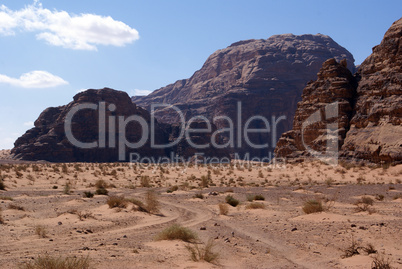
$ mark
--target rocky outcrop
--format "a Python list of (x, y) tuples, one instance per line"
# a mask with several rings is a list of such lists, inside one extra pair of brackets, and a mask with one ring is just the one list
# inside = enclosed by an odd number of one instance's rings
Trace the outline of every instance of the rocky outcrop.
[(293, 129), (283, 134), (279, 140), (275, 152), (275, 156), (279, 158), (294, 158), (319, 155), (324, 156), (332, 156), (339, 151), (348, 130), (353, 111), (354, 100), (356, 95), (357, 81), (350, 71), (346, 66), (348, 64), (344, 60), (339, 63), (334, 59), (329, 59), (323, 65), (318, 75), (317, 80), (308, 84), (303, 91), (302, 100), (298, 104), (293, 123)]
[[(234, 141), (238, 142), (231, 149), (232, 153), (238, 153), (242, 155), (249, 153), (253, 156), (264, 157), (273, 151), (275, 143), (280, 134), (291, 129), (295, 110), (303, 89), (308, 81), (316, 78), (317, 73), (325, 60), (332, 58), (339, 60), (346, 59), (350, 69), (354, 71), (354, 59), (350, 53), (327, 36), (319, 34), (315, 35), (299, 35), (286, 34), (271, 37), (265, 40), (250, 40), (237, 42), (225, 49), (219, 50), (211, 55), (200, 70), (194, 73), (191, 78), (179, 81), (160, 89), (145, 97), (133, 97), (133, 101), (140, 106), (150, 110), (152, 104), (164, 104), (177, 106), (183, 114), (186, 121), (195, 116), (204, 116), (211, 121), (218, 116), (228, 116), (233, 124)], [(271, 133), (250, 133), (250, 141), (254, 144), (262, 145), (269, 141), (266, 148), (257, 148), (249, 144), (244, 137), (236, 137), (244, 130), (239, 130), (238, 126), (244, 126), (247, 120), (256, 115), (262, 116), (268, 120), (271, 125)], [(177, 123), (181, 121), (178, 113), (169, 106), (156, 108), (155, 117), (162, 123)], [(218, 129), (231, 127), (227, 120), (214, 121)], [(263, 128), (264, 123), (257, 120), (249, 124), (250, 128)], [(274, 131), (272, 117), (278, 118), (283, 115), (286, 119), (280, 121)], [(231, 138), (227, 131), (222, 134), (224, 141), (230, 142)], [(239, 101), (242, 106), (239, 112)]]
[[(47, 108), (34, 123), (35, 127), (28, 131), (16, 141), (12, 153), (15, 159), (32, 160), (44, 160), (56, 162), (72, 162), (76, 161), (91, 162), (110, 162), (119, 161), (119, 153), (123, 152), (122, 160), (129, 160), (129, 152), (136, 152), (144, 156), (165, 156), (165, 151), (158, 149), (152, 149), (147, 141), (141, 148), (129, 150), (124, 146), (124, 152), (119, 150), (120, 135), (118, 117), (126, 118), (134, 115), (142, 118), (146, 123), (150, 123), (150, 116), (148, 112), (132, 103), (127, 93), (106, 88), (101, 90), (88, 90), (74, 96), (74, 101), (64, 106)], [(141, 140), (142, 134), (141, 124), (132, 120), (123, 130), (126, 140), (133, 143)], [(71, 112), (85, 104), (91, 104), (95, 107), (78, 110), (71, 119), (71, 132), (73, 139), (69, 138), (67, 134), (66, 123)], [(165, 137), (162, 129), (156, 123), (155, 142), (160, 143), (165, 143)], [(87, 143), (96, 143), (96, 145), (91, 146)], [(103, 109), (101, 103), (105, 104)], [(78, 143), (86, 143), (81, 145)]]
[(373, 48), (373, 52), (360, 66), (357, 76), (361, 78), (357, 90), (357, 99), (355, 107), (355, 114), (351, 121), (351, 125), (350, 130), (347, 134), (342, 150), (342, 156), (347, 158), (362, 159), (374, 162), (402, 162), (402, 49), (402, 19), (398, 19), (390, 28), (386, 33), (380, 45)]
[[(373, 48), (373, 53), (363, 62), (354, 78), (345, 67), (345, 63), (338, 64), (335, 60), (329, 60), (325, 62), (318, 76), (317, 81), (311, 83), (304, 89), (302, 99), (298, 106), (295, 116), (292, 130), (282, 135), (275, 150), (276, 157), (296, 158), (310, 156), (319, 153), (328, 152), (328, 147), (326, 142), (335, 137), (336, 145), (331, 151), (339, 151), (340, 158), (369, 161), (375, 163), (402, 163), (402, 22), (402, 18), (394, 23), (386, 33), (380, 45)], [(338, 117), (327, 119), (323, 109), (327, 109), (329, 104), (337, 101)], [(334, 122), (338, 127), (333, 129), (337, 132), (327, 132), (327, 127)]]
[[(201, 121), (195, 121), (187, 127), (194, 130), (186, 136), (182, 132), (186, 127), (177, 125), (160, 124), (145, 110), (132, 103), (131, 98), (124, 92), (106, 88), (100, 90), (90, 89), (74, 96), (74, 101), (65, 106), (46, 108), (35, 122), (35, 127), (28, 131), (15, 142), (15, 146), (11, 152), (14, 159), (34, 161), (43, 160), (54, 162), (114, 162), (118, 161), (165, 162), (169, 159), (174, 162), (187, 160), (197, 154), (203, 157), (220, 158), (229, 156), (226, 150), (215, 151), (212, 147), (201, 147), (211, 142), (211, 138), (217, 126), (211, 125), (210, 132), (204, 132), (206, 125)], [(219, 143), (222, 139), (217, 134), (214, 139)]]

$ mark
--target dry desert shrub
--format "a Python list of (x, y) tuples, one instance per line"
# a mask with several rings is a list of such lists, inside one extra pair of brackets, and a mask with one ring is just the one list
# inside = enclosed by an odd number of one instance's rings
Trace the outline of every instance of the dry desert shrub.
[(402, 193), (398, 193), (400, 194), (396, 194), (393, 198), (393, 200), (402, 199)]
[(134, 210), (144, 212), (145, 212), (149, 213), (146, 208), (146, 207), (143, 202), (137, 199), (133, 198), (127, 198), (126, 201), (131, 203), (137, 207), (132, 209)]
[(0, 224), (4, 224), (5, 223), (2, 215), (2, 210), (0, 207)]
[(141, 187), (147, 187), (147, 188), (151, 187), (150, 179), (149, 176), (141, 176), (140, 183)]
[(372, 198), (365, 196), (364, 196), (362, 197), (354, 203), (356, 206), (356, 212), (363, 212), (367, 211), (370, 214), (374, 213), (376, 211), (370, 207), (373, 206), (374, 201)]
[(263, 203), (253, 202), (251, 203), (246, 205), (246, 209), (265, 209), (265, 205)]
[(185, 227), (183, 227), (178, 224), (173, 224), (173, 225), (166, 228), (158, 234), (155, 238), (155, 240), (181, 240), (185, 242), (194, 242), (198, 237), (195, 232)]
[(63, 193), (69, 195), (71, 192), (71, 185), (68, 183), (66, 183), (63, 190)]
[(125, 196), (111, 196), (109, 197), (108, 197), (107, 201), (106, 201), (110, 209), (111, 208), (126, 208), (128, 204), (127, 200), (123, 197)]
[(150, 190), (146, 192), (145, 203), (145, 207), (148, 213), (154, 213), (154, 214), (159, 212), (159, 207), (160, 203), (159, 203), (157, 194), (154, 191)]
[(14, 199), (12, 197), (6, 196), (0, 196), (0, 200), (4, 200), (13, 201)]
[(0, 190), (5, 190), (6, 187), (2, 178), (0, 178)]
[(312, 199), (313, 200), (308, 200), (304, 202), (302, 209), (306, 214), (308, 214), (320, 212), (324, 211), (324, 208), (321, 201), (320, 200)]
[(264, 201), (265, 199), (265, 198), (262, 194), (259, 194), (255, 195), (248, 195), (246, 196), (247, 200), (247, 201), (251, 202), (255, 200), (257, 200)]
[(9, 204), (8, 207), (8, 209), (23, 211), (25, 211), (24, 207), (14, 204)]
[(43, 256), (39, 256), (34, 260), (25, 264), (20, 267), (22, 269), (90, 269), (90, 260), (88, 256), (84, 258), (85, 257), (54, 257), (47, 255)]
[(86, 198), (93, 198), (94, 197), (94, 193), (93, 193), (90, 191), (86, 191), (83, 193), (83, 197)]
[(220, 203), (219, 206), (219, 211), (220, 215), (227, 215), (229, 212), (229, 208), (227, 204), (225, 203)]
[(374, 246), (370, 243), (369, 243), (364, 247), (361, 248), (364, 250), (369, 256), (369, 254), (373, 254), (377, 253), (377, 251)]
[(95, 191), (97, 195), (108, 195), (108, 191), (107, 188), (109, 187), (107, 183), (103, 180), (97, 180), (95, 184), (96, 190), (97, 191)]
[(235, 199), (232, 195), (227, 195), (225, 198), (226, 203), (234, 207), (235, 207), (240, 203), (239, 200)]
[(196, 193), (193, 197), (193, 198), (204, 199), (204, 197), (202, 193), (200, 192), (198, 193)]
[(179, 188), (179, 186), (175, 185), (170, 187), (169, 187), (167, 191), (167, 193), (173, 193), (173, 192), (178, 190)]
[(218, 257), (219, 255), (218, 253), (214, 253), (212, 249), (213, 249), (214, 245), (213, 239), (209, 239), (207, 243), (207, 244), (202, 247), (199, 247), (198, 244), (193, 244), (195, 245), (188, 244), (184, 247), (190, 252), (190, 256), (193, 261), (205, 261), (211, 263), (215, 261)]
[(359, 255), (359, 249), (361, 248), (359, 244), (355, 241), (353, 235), (352, 237), (351, 244), (346, 248), (343, 251), (342, 258), (347, 258), (351, 257), (355, 255)]
[(383, 254), (377, 254), (377, 255), (373, 257), (373, 261), (371, 267), (373, 269), (390, 269), (395, 268), (391, 266), (392, 261), (393, 260), (388, 257), (384, 257), (386, 256)]
[(37, 225), (36, 227), (35, 225), (35, 234), (39, 236), (41, 238), (46, 238), (47, 236), (47, 232), (45, 227), (41, 225)]

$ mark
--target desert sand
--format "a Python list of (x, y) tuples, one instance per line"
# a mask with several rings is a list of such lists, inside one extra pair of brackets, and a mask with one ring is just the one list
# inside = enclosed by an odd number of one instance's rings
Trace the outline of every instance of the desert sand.
[[(82, 163), (61, 164), (43, 163), (10, 163), (3, 160), (0, 166), (0, 176), (4, 179), (5, 189), (0, 191), (0, 205), (3, 222), (0, 226), (0, 268), (16, 268), (35, 259), (40, 255), (89, 257), (92, 268), (369, 268), (377, 255), (389, 260), (393, 268), (402, 268), (402, 248), (400, 244), (402, 224), (402, 165), (386, 167), (374, 167), (345, 164), (333, 167), (317, 161), (291, 164), (278, 167), (253, 163), (252, 167), (243, 166), (238, 163), (223, 166), (179, 165), (169, 167), (121, 163), (104, 164)], [(192, 260), (184, 242), (178, 240), (168, 241), (156, 241), (155, 236), (175, 222), (198, 233), (198, 246), (212, 238), (214, 244), (213, 251), (220, 255), (211, 263)], [(151, 189), (156, 192), (160, 211), (151, 213), (137, 211), (133, 205), (121, 208), (110, 208), (107, 203), (109, 196), (123, 196), (144, 201), (145, 194)], [(305, 202), (313, 199), (322, 202), (325, 211), (306, 215), (302, 208)], [(228, 206), (229, 212), (222, 216), (218, 205), (224, 202), (228, 194), (241, 201), (237, 207)], [(107, 185), (108, 195), (96, 195), (92, 198), (84, 198), (84, 192), (96, 193), (95, 183), (102, 179)], [(261, 194), (266, 200), (254, 201), (264, 205), (262, 209), (249, 209), (248, 197)], [(371, 198), (374, 203), (358, 213), (356, 202), (363, 197)], [(353, 240), (359, 246), (357, 255), (345, 257), (345, 250), (351, 246)], [(369, 254), (365, 249), (370, 243), (378, 254)]]

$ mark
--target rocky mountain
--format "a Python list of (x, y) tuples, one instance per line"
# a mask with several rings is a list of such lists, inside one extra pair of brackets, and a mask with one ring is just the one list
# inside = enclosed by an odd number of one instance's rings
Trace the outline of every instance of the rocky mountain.
[[(15, 142), (15, 146), (11, 152), (14, 159), (28, 160), (32, 161), (41, 160), (56, 162), (105, 162), (130, 161), (130, 154), (134, 153), (133, 160), (144, 162), (156, 162), (165, 161), (169, 158), (177, 162), (176, 156), (187, 160), (197, 153), (201, 153), (206, 157), (229, 157), (226, 149), (216, 152), (211, 148), (205, 148), (199, 149), (195, 152), (184, 136), (180, 136), (180, 126), (165, 124), (160, 124), (145, 110), (135, 105), (126, 92), (106, 88), (98, 90), (90, 89), (76, 95), (70, 104), (63, 106), (46, 108), (35, 122), (35, 127), (29, 130)], [(217, 128), (213, 125), (210, 133), (203, 133), (191, 132), (188, 136), (192, 143), (196, 145), (203, 145), (210, 141), (211, 133)], [(188, 126), (195, 129), (205, 128), (198, 122), (194, 122)], [(160, 145), (171, 145), (171, 146), (161, 148)], [(219, 134), (216, 141), (220, 141)], [(178, 143), (172, 144), (176, 139)]]
[[(338, 63), (333, 59), (326, 61), (321, 70), (316, 81), (309, 83), (303, 92), (302, 100), (298, 105), (292, 130), (283, 134), (277, 144), (275, 151), (277, 157), (297, 158), (303, 156), (310, 156), (312, 152), (324, 152), (328, 150), (327, 141), (336, 136), (336, 144), (332, 151), (338, 150), (341, 157), (350, 159), (365, 160), (376, 163), (402, 163), (402, 22), (402, 18), (394, 23), (386, 33), (380, 45), (373, 48), (373, 52), (361, 65), (355, 77), (347, 70), (345, 62)], [(328, 118), (329, 107), (335, 102), (339, 102), (336, 106), (336, 117)], [(328, 133), (326, 130), (330, 123), (335, 123), (336, 127)]]
[[(172, 84), (157, 90), (145, 97), (132, 97), (133, 102), (150, 111), (152, 104), (166, 104), (165, 107), (156, 108), (154, 114), (159, 121), (165, 123), (177, 123), (181, 122), (179, 115), (170, 105), (177, 106), (186, 121), (195, 116), (204, 116), (211, 121), (220, 116), (227, 116), (233, 124), (229, 123), (227, 118), (214, 121), (218, 128), (233, 128), (233, 136), (227, 132), (222, 133), (223, 138), (228, 144), (233, 139), (240, 142), (231, 147), (231, 152), (243, 155), (250, 152), (251, 156), (262, 157), (273, 151), (276, 140), (282, 133), (291, 129), (297, 102), (301, 100), (301, 93), (307, 82), (316, 78), (318, 72), (323, 62), (332, 57), (339, 61), (345, 59), (352, 73), (355, 69), (353, 56), (329, 37), (321, 34), (313, 35), (299, 35), (286, 34), (273, 36), (265, 40), (250, 40), (237, 42), (226, 48), (215, 52), (209, 57), (200, 70), (196, 71), (191, 78), (178, 81)], [(259, 148), (250, 145), (244, 137), (239, 137), (247, 120), (256, 115), (261, 116), (269, 121), (271, 133), (250, 133), (249, 137), (252, 144), (262, 145), (269, 141), (267, 147)], [(250, 122), (249, 127), (257, 129), (265, 128), (266, 122), (257, 119)], [(274, 121), (278, 122), (275, 127)], [(277, 119), (282, 116), (281, 120)]]
[[(74, 96), (74, 101), (64, 106), (46, 108), (35, 122), (35, 127), (28, 131), (15, 142), (15, 146), (11, 152), (16, 159), (31, 160), (44, 160), (58, 162), (70, 162), (74, 161), (93, 162), (109, 162), (118, 161), (119, 153), (119, 130), (117, 122), (117, 118), (120, 116), (126, 117), (136, 115), (142, 118), (148, 123), (150, 122), (150, 116), (148, 112), (132, 103), (127, 93), (106, 88), (101, 90), (88, 90)], [(139, 123), (131, 121), (123, 131), (127, 140), (132, 142), (141, 140), (141, 127)], [(141, 155), (148, 156), (165, 156), (165, 151), (152, 149), (148, 143), (141, 147), (138, 151)], [(77, 111), (70, 120), (71, 122), (70, 127), (72, 136), (79, 142), (73, 144), (74, 140), (70, 139), (67, 135), (68, 131), (65, 124), (75, 108)], [(159, 143), (163, 143), (165, 139), (163, 132), (160, 126), (156, 126), (155, 138)], [(86, 148), (78, 144), (79, 143), (97, 143), (97, 146), (90, 148)], [(88, 105), (89, 103), (96, 107), (78, 109), (82, 105)], [(124, 152), (124, 158), (129, 159), (128, 152)], [(100, 102), (104, 102), (104, 108), (100, 107)], [(113, 121), (108, 117), (114, 116)], [(111, 103), (114, 107), (108, 107)], [(116, 128), (110, 128), (114, 124)]]

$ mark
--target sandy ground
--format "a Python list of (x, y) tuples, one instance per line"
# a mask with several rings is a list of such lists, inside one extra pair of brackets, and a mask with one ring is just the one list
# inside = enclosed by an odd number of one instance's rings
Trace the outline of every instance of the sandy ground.
[[(354, 241), (362, 247), (372, 244), (378, 253), (391, 260), (393, 268), (402, 268), (402, 184), (402, 165), (381, 168), (365, 167), (349, 165), (334, 167), (317, 162), (294, 164), (283, 167), (268, 167), (255, 164), (252, 168), (236, 166), (213, 167), (193, 166), (156, 167), (132, 166), (128, 164), (9, 164), (5, 161), (0, 166), (0, 177), (4, 179), (6, 190), (0, 192), (0, 206), (4, 223), (0, 225), (0, 268), (15, 268), (41, 255), (89, 257), (93, 268), (360, 268), (369, 268), (376, 254), (368, 254), (360, 247), (360, 254), (347, 258), (342, 258), (344, 252)], [(173, 223), (178, 223), (198, 233), (200, 243), (213, 239), (215, 245), (213, 251), (220, 255), (214, 263), (192, 261), (185, 243), (180, 241), (154, 241), (155, 236)], [(96, 195), (92, 198), (83, 198), (83, 191), (95, 192), (95, 182), (102, 179), (109, 184), (109, 195), (119, 195), (144, 201), (144, 196), (148, 189), (157, 191), (160, 204), (160, 214), (150, 214), (133, 210), (130, 206), (122, 209), (110, 208), (106, 203), (108, 196)], [(327, 210), (320, 213), (307, 214), (302, 211), (303, 202), (314, 199), (322, 201)], [(264, 196), (264, 209), (247, 209), (247, 195), (260, 194)], [(229, 207), (229, 214), (220, 215), (218, 204), (224, 203), (226, 195), (231, 195), (241, 202), (237, 207)], [(369, 211), (357, 212), (355, 202), (363, 196), (372, 198), (374, 202)], [(39, 227), (47, 233), (44, 239), (36, 233)], [(202, 193), (205, 199), (193, 198), (196, 193)], [(178, 190), (168, 193), (170, 186), (178, 186)], [(67, 183), (71, 188), (71, 194), (65, 194)], [(202, 188), (202, 176), (207, 187)]]

